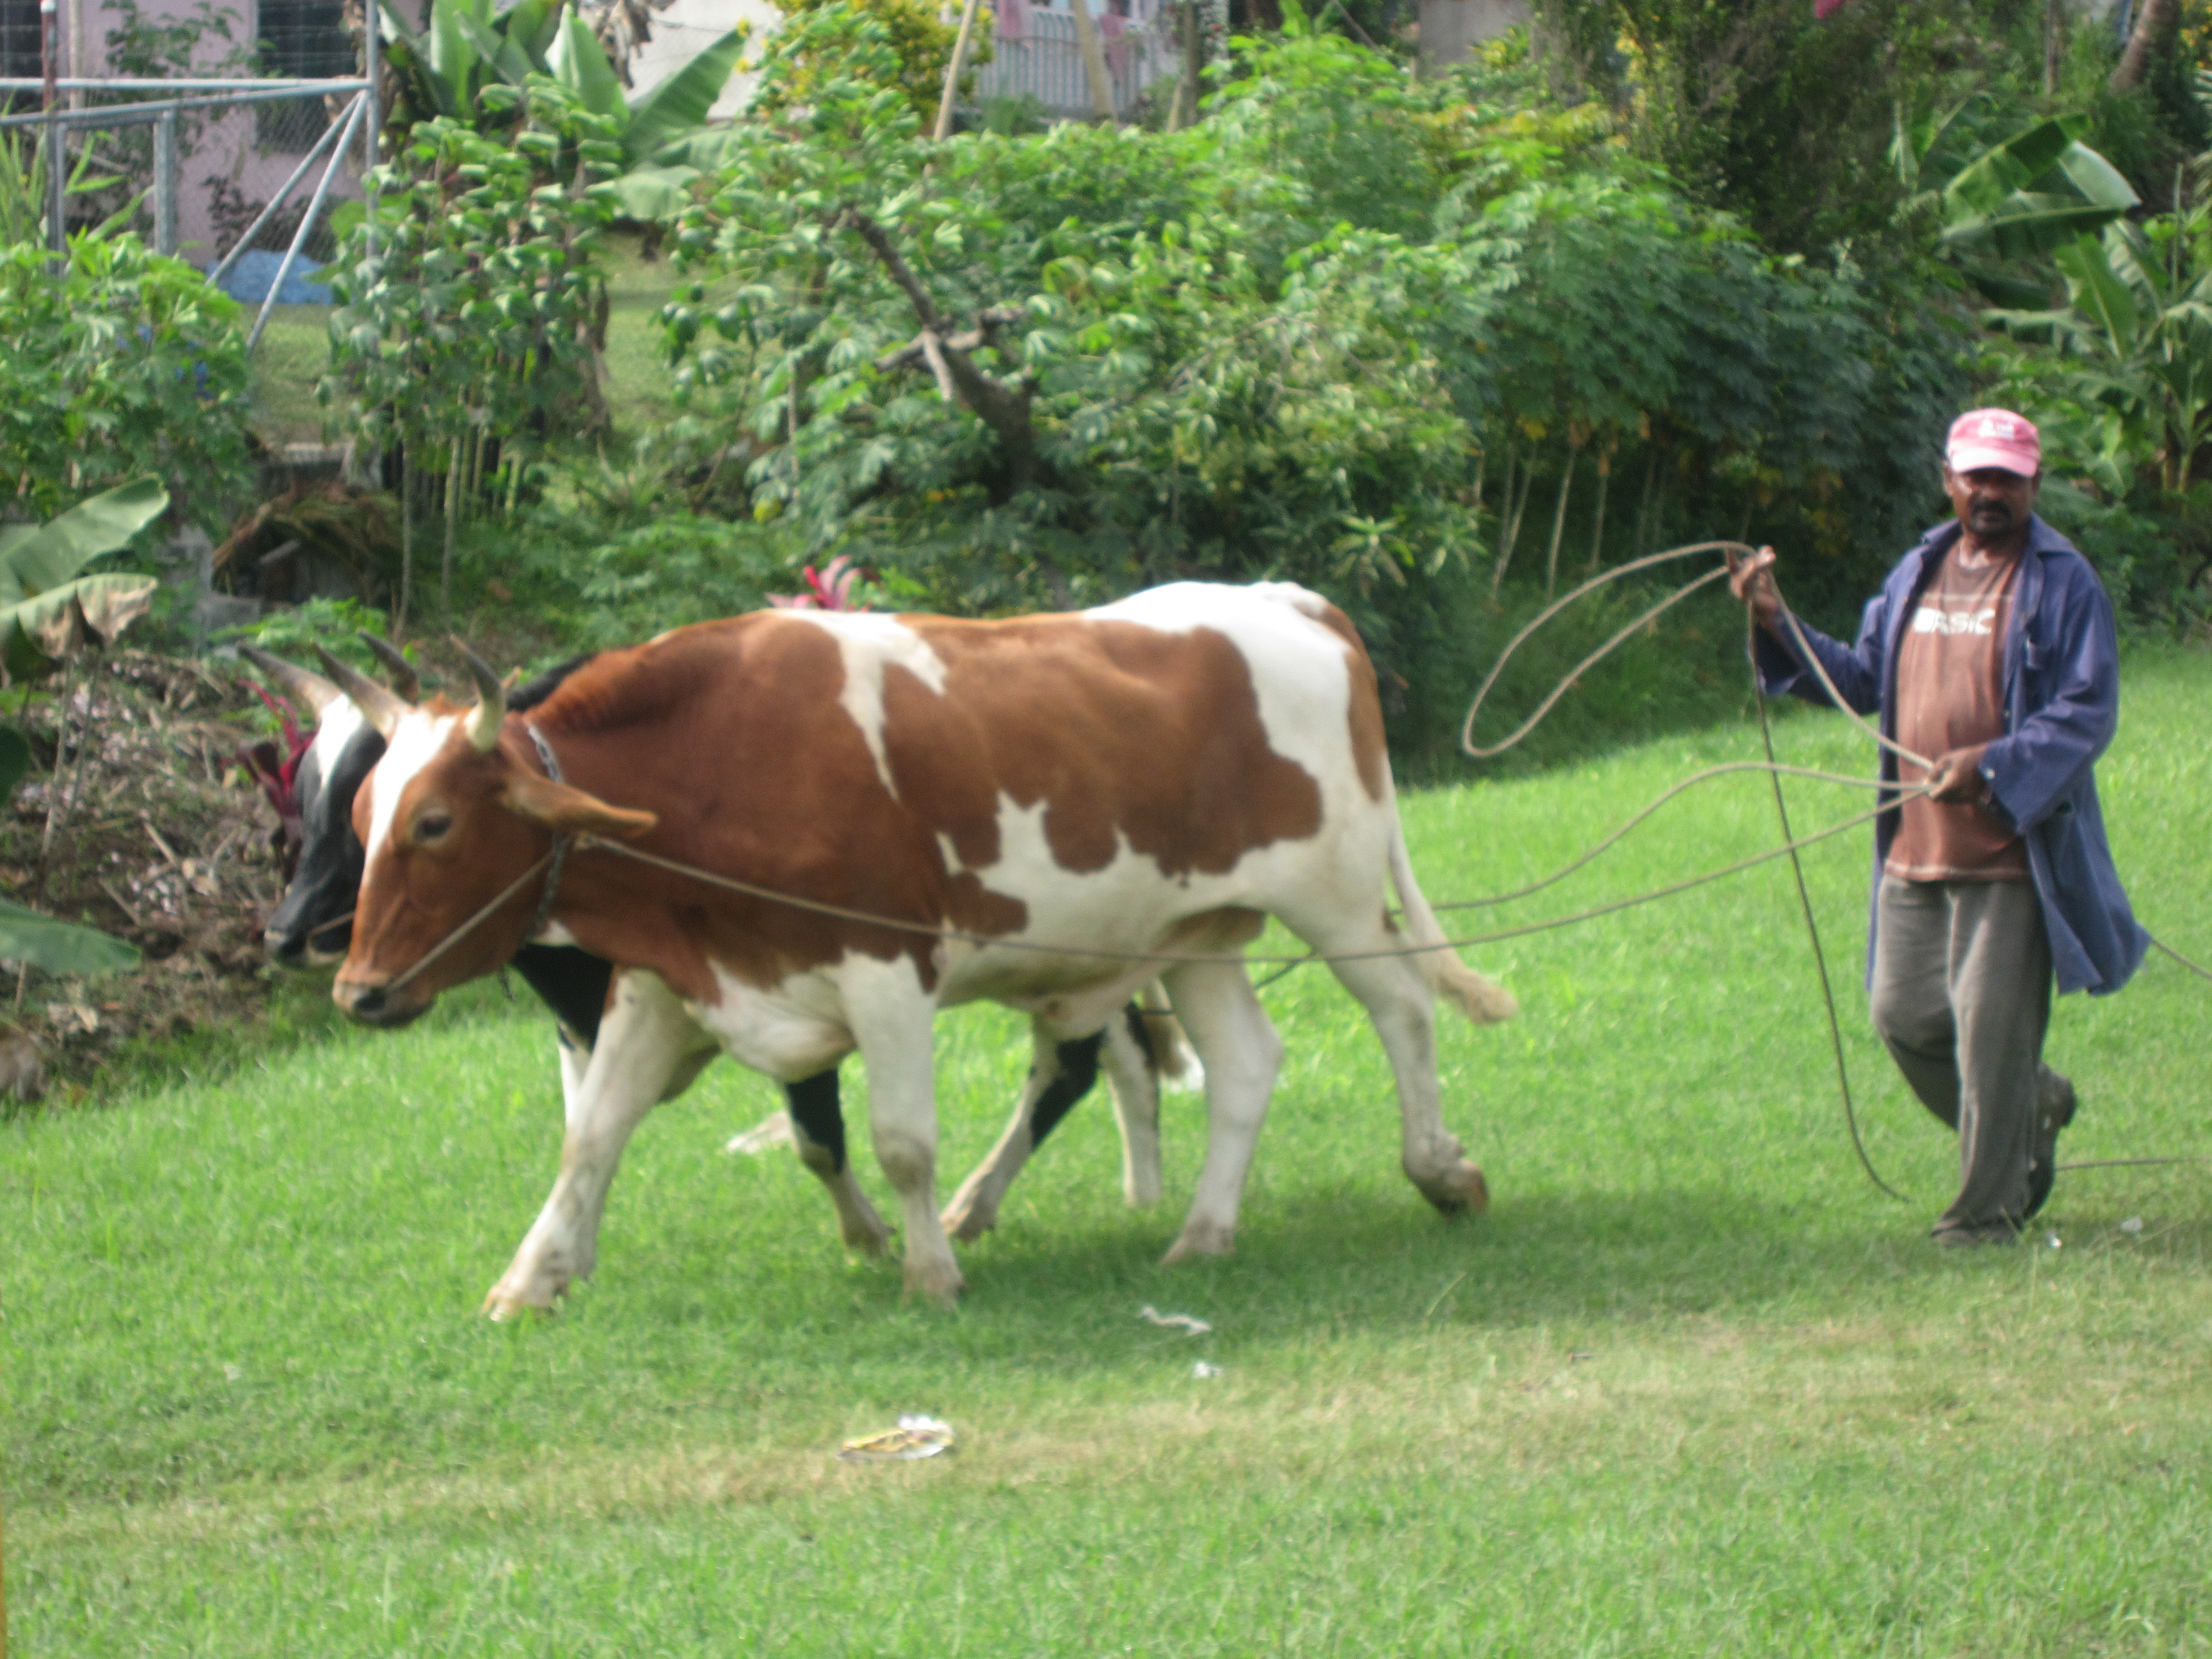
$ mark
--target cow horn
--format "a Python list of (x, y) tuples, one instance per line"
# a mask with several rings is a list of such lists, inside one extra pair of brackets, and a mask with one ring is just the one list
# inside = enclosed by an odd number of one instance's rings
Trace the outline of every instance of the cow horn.
[(393, 690), (401, 697), (410, 702), (417, 702), (422, 692), (418, 672), (397, 647), (381, 636), (362, 629), (357, 635), (384, 666), (392, 679)]
[(270, 682), (283, 692), (307, 705), (319, 719), (328, 704), (343, 699), (343, 692), (323, 678), (251, 646), (241, 645), (239, 652)]
[(384, 686), (337, 659), (319, 643), (313, 648), (326, 673), (375, 729), (389, 741), (401, 720), (412, 711), (412, 706)]
[(452, 641), (477, 685), (479, 701), (470, 719), (469, 733), (471, 742), (479, 753), (489, 753), (496, 746), (507, 712), (506, 694), (498, 675), (486, 662), (456, 636)]

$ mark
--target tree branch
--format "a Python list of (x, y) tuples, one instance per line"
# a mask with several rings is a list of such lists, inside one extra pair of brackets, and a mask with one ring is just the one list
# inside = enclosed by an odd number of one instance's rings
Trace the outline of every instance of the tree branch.
[(892, 282), (905, 294), (921, 325), (920, 335), (910, 345), (877, 361), (883, 368), (905, 366), (918, 359), (927, 362), (948, 402), (959, 402), (977, 416), (1000, 440), (1006, 465), (1003, 495), (1013, 494), (1033, 482), (1039, 467), (1030, 407), (1035, 383), (1025, 378), (1011, 386), (984, 371), (969, 355), (997, 327), (1018, 319), (1020, 313), (1000, 307), (982, 313), (974, 333), (948, 336), (935, 303), (884, 228), (867, 215), (848, 206), (831, 223), (854, 230), (873, 252)]

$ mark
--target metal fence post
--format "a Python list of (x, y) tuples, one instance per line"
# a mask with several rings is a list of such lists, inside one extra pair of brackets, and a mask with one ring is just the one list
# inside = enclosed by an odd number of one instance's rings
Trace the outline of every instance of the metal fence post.
[(45, 127), (47, 183), (47, 240), (50, 252), (58, 255), (64, 252), (65, 241), (64, 210), (66, 159), (62, 144), (57, 86), (59, 50), (58, 0), (40, 0), (44, 88), (43, 111), (49, 116)]
[(378, 0), (362, 0), (366, 27), (363, 49), (364, 107), (365, 114), (363, 191), (366, 211), (363, 229), (365, 251), (371, 258), (376, 254), (376, 217), (378, 194), (372, 177), (377, 164), (381, 123), (379, 93), (380, 33), (380, 6)]
[(179, 115), (174, 107), (162, 111), (155, 124), (154, 191), (155, 252), (174, 258), (179, 249)]

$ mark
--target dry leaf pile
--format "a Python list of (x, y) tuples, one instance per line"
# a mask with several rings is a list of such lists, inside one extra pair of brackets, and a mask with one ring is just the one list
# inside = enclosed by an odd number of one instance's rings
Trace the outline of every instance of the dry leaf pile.
[(181, 1034), (212, 1022), (256, 1018), (267, 992), (260, 932), (283, 886), (280, 857), (271, 844), (276, 814), (239, 764), (239, 744), (266, 735), (271, 721), (240, 674), (227, 666), (126, 650), (109, 652), (63, 696), (37, 699), (21, 717), (39, 764), (0, 813), (0, 890), (24, 904), (129, 939), (144, 955), (137, 969), (89, 978), (9, 972), (0, 981), (0, 997), (14, 1001), (13, 1018), (37, 1046), (47, 1084), (80, 1085), (132, 1037)]

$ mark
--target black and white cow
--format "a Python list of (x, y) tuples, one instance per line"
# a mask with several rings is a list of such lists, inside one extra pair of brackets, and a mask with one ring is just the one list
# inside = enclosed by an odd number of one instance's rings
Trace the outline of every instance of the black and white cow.
[[(333, 963), (346, 956), (364, 866), (364, 850), (352, 821), (356, 795), (386, 748), (373, 716), (394, 694), (324, 653), (326, 678), (249, 647), (242, 653), (283, 693), (308, 706), (319, 721), (291, 774), (292, 810), (299, 824), (296, 856), (289, 887), (264, 928), (266, 951), (281, 966), (301, 967)], [(1157, 1202), (1162, 1189), (1158, 1119), (1162, 1077), (1186, 1076), (1195, 1066), (1165, 1000), (1153, 988), (1097, 1035), (1070, 1042), (1040, 1041), (1015, 1113), (1000, 1141), (947, 1206), (947, 1225), (970, 1240), (994, 1225), (1005, 1194), (1030, 1154), (1106, 1071), (1122, 1141), (1124, 1195), (1132, 1206)], [(569, 944), (526, 943), (509, 964), (555, 1014), (566, 1114), (572, 1123), (603, 1013), (611, 1004), (615, 971), (609, 961)], [(837, 1071), (833, 1067), (783, 1087), (802, 1159), (826, 1158), (839, 1173), (848, 1163)], [(522, 712), (535, 707), (588, 658), (562, 665), (511, 694), (509, 707)], [(410, 665), (385, 641), (364, 635), (401, 684), (400, 698), (411, 700), (418, 692)], [(664, 1099), (681, 1094), (698, 1074), (697, 1066), (674, 1075)]]

